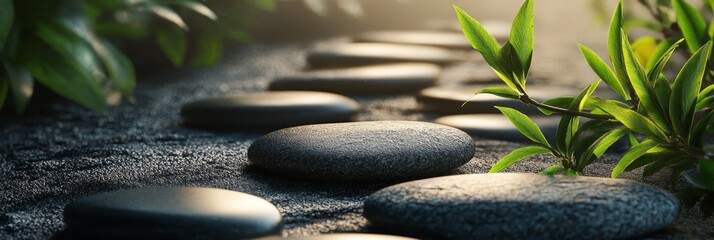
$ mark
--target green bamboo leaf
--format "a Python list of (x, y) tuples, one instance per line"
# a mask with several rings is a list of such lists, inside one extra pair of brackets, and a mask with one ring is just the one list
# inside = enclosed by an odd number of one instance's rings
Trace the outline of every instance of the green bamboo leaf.
[(100, 112), (106, 111), (105, 99), (101, 88), (96, 80), (88, 73), (75, 63), (64, 58), (65, 59), (36, 59), (27, 65), (28, 68), (38, 81), (56, 93), (81, 105), (87, 108)]
[(709, 96), (697, 102), (695, 107), (694, 112), (697, 112), (707, 107), (711, 107), (714, 102), (714, 96)]
[(651, 173), (648, 171), (660, 171), (660, 164), (662, 168), (670, 163), (678, 161), (678, 158), (684, 154), (680, 152), (668, 149), (661, 151), (653, 153), (652, 149), (645, 154), (630, 164), (625, 170), (625, 172), (628, 172), (644, 166), (648, 174)]
[(511, 89), (512, 88), (504, 87), (485, 87), (477, 92), (475, 95), (480, 94), (492, 94), (500, 97), (512, 99), (519, 99), (519, 94)]
[[(658, 80), (660, 76), (662, 71), (676, 49), (683, 40), (681, 39), (674, 43), (661, 54), (652, 66), (648, 71), (647, 76), (649, 81), (654, 82)], [(655, 53), (658, 54), (660, 53)]]
[(508, 85), (515, 89), (515, 83), (511, 82), (512, 80), (505, 70), (500, 64), (501, 55), (499, 43), (496, 40), (480, 23), (463, 10), (457, 6), (453, 5), (460, 23), (463, 32), (468, 41), (471, 43), (472, 47), (481, 53), (486, 61), (506, 83)]
[(0, 50), (2, 50), (5, 44), (5, 42), (13, 26), (14, 22), (14, 11), (13, 0), (0, 0)]
[(174, 66), (178, 67), (182, 65), (186, 54), (188, 42), (186, 36), (185, 32), (178, 28), (175, 27), (159, 28), (156, 33), (156, 40), (159, 46)]
[(640, 102), (640, 104), (658, 127), (666, 131), (670, 129), (669, 124), (663, 113), (663, 107), (659, 105), (657, 98), (654, 94), (654, 90), (651, 82), (650, 82), (645, 74), (643, 69), (637, 61), (628, 40), (627, 35), (623, 30), (621, 34), (623, 38), (622, 41), (624, 61), (626, 69), (631, 85), (635, 92)]
[[(657, 99), (659, 106), (668, 106), (670, 101), (671, 95), (672, 90), (668, 80), (667, 79), (663, 74), (661, 74), (654, 86), (655, 90), (655, 96)], [(668, 116), (668, 112), (662, 112), (667, 116)]]
[(709, 40), (707, 33), (706, 21), (696, 8), (682, 0), (672, 0), (672, 6), (676, 12), (677, 22), (682, 33), (691, 52), (694, 52), (701, 48), (704, 43)]
[(546, 139), (542, 132), (536, 124), (526, 115), (516, 110), (511, 108), (503, 107), (496, 106), (496, 108), (504, 114), (518, 129), (522, 134), (531, 140), (542, 145), (550, 147), (550, 145)]
[(710, 125), (714, 124), (714, 111), (711, 111), (698, 120), (692, 129), (691, 133), (689, 137), (688, 142), (691, 146), (699, 147), (700, 148), (703, 146), (704, 138), (707, 129)]
[(661, 62), (666, 63), (669, 59), (672, 54), (664, 59), (666, 54), (674, 51), (681, 43), (684, 39), (669, 38), (659, 43), (653, 52), (652, 57), (648, 61), (645, 70), (650, 74), (655, 67), (655, 66)]
[(148, 9), (156, 16), (171, 23), (176, 26), (184, 30), (184, 31), (188, 31), (188, 27), (181, 17), (173, 10), (167, 7), (161, 5), (153, 4), (149, 4)]
[(103, 69), (94, 51), (90, 45), (80, 37), (71, 29), (58, 22), (46, 24), (38, 24), (36, 27), (36, 35), (61, 55), (73, 65), (79, 66), (81, 70), (82, 70), (93, 77), (94, 81), (102, 81), (105, 77)]
[(672, 88), (672, 93), (669, 104), (669, 114), (672, 121), (675, 132), (681, 136), (686, 137), (689, 133), (688, 131), (691, 126), (698, 93), (699, 93), (706, 68), (707, 59), (711, 52), (712, 41), (710, 41), (699, 49), (693, 55), (684, 65), (681, 69), (676, 78)]
[(5, 75), (4, 76), (0, 70), (0, 109), (1, 111), (3, 107), (9, 91), (9, 84), (8, 80)]
[(221, 33), (218, 29), (211, 30), (203, 30), (196, 40), (197, 48), (197, 55), (192, 59), (191, 63), (195, 66), (208, 66), (213, 65), (219, 62), (222, 56), (223, 50), (223, 37)]
[(546, 154), (551, 154), (551, 152), (548, 148), (537, 146), (526, 146), (528, 147), (523, 147), (515, 150), (510, 153), (502, 158), (490, 169), (489, 173), (495, 173), (500, 172), (505, 169), (523, 159), (529, 157), (537, 155)]
[(103, 63), (109, 74), (111, 80), (115, 87), (121, 91), (126, 96), (130, 96), (136, 84), (136, 80), (134, 68), (132, 62), (109, 42), (101, 39), (95, 39), (94, 46), (95, 51)]
[(555, 142), (556, 146), (560, 152), (566, 154), (570, 155), (570, 144), (574, 135), (577, 130), (579, 123), (579, 117), (570, 115), (563, 115), (560, 120), (559, 125), (556, 131)]
[(612, 130), (601, 136), (591, 144), (589, 148), (582, 153), (578, 159), (578, 167), (582, 170), (586, 166), (590, 164), (600, 157), (616, 142), (620, 139), (627, 134), (628, 130), (621, 128), (617, 128)]
[(553, 175), (559, 172), (561, 172), (565, 171), (565, 168), (561, 165), (553, 165), (542, 171), (541, 174), (548, 175)]
[(697, 99), (700, 100), (708, 96), (713, 92), (714, 92), (714, 84), (708, 86), (704, 89), (698, 94)]
[(644, 135), (651, 138), (656, 139), (662, 142), (667, 142), (667, 135), (663, 131), (658, 128), (656, 124), (649, 119), (635, 111), (613, 104), (606, 103), (602, 105), (601, 104), (600, 108), (611, 115), (615, 117), (617, 121), (621, 122), (624, 126), (633, 131)]
[[(521, 67), (521, 71), (519, 75), (524, 82), (527, 77), (527, 74), (530, 67), (534, 44), (534, 9), (532, 0), (526, 0), (522, 5), (512, 23), (509, 41), (508, 42), (513, 46)], [(523, 81), (522, 85), (526, 85)]]
[(184, 0), (182, 1), (178, 1), (174, 3), (178, 5), (186, 8), (213, 21), (217, 21), (217, 17), (215, 13), (209, 8), (201, 2), (188, 0)]
[(648, 139), (634, 146), (627, 152), (625, 154), (620, 160), (613, 170), (611, 174), (611, 178), (616, 178), (633, 162), (639, 158), (652, 148), (659, 146), (659, 143), (649, 139)]
[(608, 34), (608, 54), (615, 73), (619, 81), (625, 92), (632, 93), (630, 86), (626, 68), (625, 67), (623, 56), (623, 51), (621, 30), (623, 27), (623, 23), (622, 0), (620, 0), (613, 14), (610, 24)]
[(580, 50), (586, 60), (594, 72), (604, 81), (608, 84), (613, 91), (621, 97), (626, 100), (630, 100), (631, 99), (628, 92), (626, 92), (614, 73), (607, 65), (594, 51), (587, 47), (579, 43)]
[(34, 87), (34, 80), (31, 73), (23, 67), (7, 62), (3, 62), (4, 69), (7, 74), (8, 79), (14, 102), (18, 113), (24, 112), (27, 104), (33, 93)]

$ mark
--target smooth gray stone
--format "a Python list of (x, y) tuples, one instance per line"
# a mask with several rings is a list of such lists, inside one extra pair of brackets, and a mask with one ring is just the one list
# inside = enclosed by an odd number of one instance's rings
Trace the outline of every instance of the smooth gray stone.
[(187, 104), (181, 109), (181, 114), (188, 125), (202, 128), (215, 129), (272, 130), (281, 128), (308, 124), (350, 121), (359, 109), (359, 105), (353, 100), (344, 96), (330, 93), (302, 91), (278, 91), (276, 92), (264, 92), (206, 99)]
[[(491, 85), (462, 85), (460, 86), (438, 86), (424, 89), (418, 94), (416, 98), (421, 110), (445, 114), (493, 113), (501, 113), (493, 106), (501, 106), (513, 108), (527, 114), (539, 114), (540, 112), (537, 108), (531, 105), (527, 105), (517, 100), (505, 98), (490, 94), (483, 94), (473, 95), (478, 91)], [(542, 101), (553, 98), (564, 96), (574, 96), (579, 94), (580, 90), (576, 88), (534, 85), (535, 86), (528, 86), (527, 91), (530, 97), (538, 101)], [(464, 102), (467, 102), (464, 106)]]
[(375, 31), (371, 32), (365, 32), (354, 38), (354, 42), (366, 42), (387, 43), (419, 45), (459, 49), (472, 49), (472, 46), (462, 33), (438, 31)]
[[(480, 21), (483, 27), (498, 41), (502, 43), (508, 41), (510, 33), (510, 26), (512, 25), (507, 22), (503, 21), (491, 20)], [(448, 31), (455, 32), (463, 34), (461, 26), (458, 21), (432, 21), (426, 24), (426, 28), (435, 30), (440, 31)]]
[(460, 175), (427, 179), (404, 183), (383, 189), (368, 197), (364, 206), (364, 216), (377, 227), (412, 233), (437, 239), (617, 239), (630, 238), (667, 227), (675, 221), (680, 211), (680, 202), (676, 197), (660, 189), (641, 183), (629, 180), (606, 178), (555, 176), (519, 173)]
[(455, 54), (448, 50), (436, 47), (397, 44), (379, 43), (346, 43), (315, 49), (308, 53), (307, 60), (309, 64), (312, 68), (329, 68), (355, 66), (373, 64), (401, 62), (422, 62), (443, 65), (459, 61), (466, 61), (468, 59)]
[(277, 237), (262, 238), (259, 240), (279, 240), (283, 239), (290, 240), (415, 240), (414, 238), (410, 238), (406, 237), (389, 235), (375, 234), (349, 233), (341, 233), (337, 234), (328, 234), (308, 236), (303, 236), (283, 238)]
[(275, 79), (269, 86), (269, 90), (297, 90), (320, 91), (347, 94), (381, 94), (404, 93), (415, 92), (427, 87), (433, 86), (440, 76), (441, 70), (440, 66), (434, 64), (424, 63), (394, 63), (390, 64), (385, 64), (329, 70), (320, 70), (312, 71), (301, 74)]
[(91, 195), (77, 200), (64, 207), (64, 220), (68, 228), (77, 235), (100, 238), (127, 239), (195, 239), (199, 238), (208, 239), (244, 238), (266, 236), (281, 231), (281, 214), (275, 206), (263, 199), (249, 194), (220, 189), (191, 187), (156, 187), (122, 190)]
[[(501, 114), (467, 114), (463, 115), (453, 115), (441, 117), (434, 120), (435, 123), (451, 126), (459, 129), (473, 136), (497, 139), (513, 141), (525, 141), (530, 142), (530, 140), (521, 134), (519, 130), (512, 124), (508, 118)], [(541, 130), (548, 139), (554, 139), (560, 121), (560, 117), (532, 116), (531, 119), (539, 126)]]
[(373, 121), (363, 122), (308, 125), (274, 131), (256, 140), (248, 149), (248, 158), (251, 165), (280, 176), (289, 176), (306, 179), (334, 181), (359, 181), (363, 182), (404, 180), (435, 176), (460, 166), (472, 159), (475, 152), (475, 143), (469, 135), (455, 128), (431, 123), (407, 121)]

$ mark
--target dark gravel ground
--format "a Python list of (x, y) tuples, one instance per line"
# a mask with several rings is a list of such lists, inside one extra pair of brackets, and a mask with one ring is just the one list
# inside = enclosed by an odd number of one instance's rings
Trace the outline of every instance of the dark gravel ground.
[[(221, 65), (207, 69), (174, 71), (144, 79), (135, 90), (135, 103), (112, 108), (105, 114), (97, 114), (68, 103), (56, 103), (47, 114), (0, 118), (0, 215), (0, 239), (42, 239), (57, 236), (64, 228), (61, 211), (72, 199), (99, 192), (148, 186), (197, 186), (230, 189), (260, 196), (275, 204), (284, 215), (284, 236), (309, 235), (339, 232), (373, 232), (362, 213), (362, 201), (371, 193), (390, 184), (351, 184), (308, 182), (272, 176), (253, 170), (247, 166), (246, 150), (261, 133), (215, 132), (197, 130), (182, 126), (179, 111), (183, 104), (201, 98), (235, 93), (263, 91), (271, 78), (300, 70), (304, 64), (305, 49), (311, 44), (289, 44), (285, 45), (251, 45), (232, 50)], [(414, 111), (417, 106), (413, 95), (356, 97), (363, 106), (356, 120), (431, 120), (437, 116)], [(677, 223), (668, 229), (645, 237), (655, 239), (714, 238), (714, 219), (703, 220), (696, 210), (685, 210)], [(521, 145), (511, 142), (483, 139), (476, 139), (476, 156), (472, 161), (448, 174), (485, 173), (498, 158)], [(458, 78), (484, 71), (473, 62), (447, 67), (442, 84), (452, 84)], [(533, 157), (509, 171), (537, 172), (554, 163), (553, 159)], [(617, 154), (611, 153), (590, 168), (588, 175), (608, 176)], [(645, 180), (661, 187), (668, 187), (656, 177)], [(623, 177), (639, 179), (639, 173), (628, 173)]]

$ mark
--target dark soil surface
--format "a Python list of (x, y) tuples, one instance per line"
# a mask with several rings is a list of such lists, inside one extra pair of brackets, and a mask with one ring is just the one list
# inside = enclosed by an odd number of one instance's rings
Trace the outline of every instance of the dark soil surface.
[[(273, 176), (253, 170), (247, 165), (246, 152), (249, 145), (264, 133), (228, 132), (214, 132), (188, 128), (182, 125), (179, 111), (183, 104), (200, 98), (247, 92), (265, 91), (270, 79), (298, 71), (305, 65), (305, 50), (312, 44), (290, 44), (286, 45), (252, 45), (230, 51), (220, 66), (206, 69), (179, 70), (142, 79), (134, 94), (134, 102), (111, 108), (106, 114), (95, 113), (69, 103), (59, 103), (52, 106), (50, 112), (20, 117), (0, 117), (0, 239), (42, 239), (56, 236), (63, 231), (62, 211), (65, 205), (79, 197), (100, 192), (148, 186), (196, 186), (221, 188), (244, 192), (263, 197), (278, 207), (284, 217), (284, 236), (309, 235), (339, 232), (374, 232), (362, 214), (362, 203), (367, 195), (391, 183), (351, 184), (302, 181)], [(416, 102), (413, 95), (356, 97), (363, 107), (355, 120), (433, 120), (437, 115), (415, 112)], [(645, 237), (657, 239), (714, 238), (714, 219), (703, 220), (696, 209), (683, 211), (677, 223), (668, 229)], [(476, 158), (449, 174), (485, 173), (497, 159), (523, 144), (485, 139), (476, 139)], [(452, 84), (454, 79), (478, 72), (477, 63), (464, 63), (447, 67), (441, 83)], [(549, 158), (532, 158), (508, 171), (537, 172), (557, 162)], [(588, 175), (608, 177), (618, 153), (610, 153), (603, 160), (589, 167)], [(644, 180), (667, 189), (664, 177), (660, 176)], [(638, 172), (624, 174), (625, 178), (641, 179)]]

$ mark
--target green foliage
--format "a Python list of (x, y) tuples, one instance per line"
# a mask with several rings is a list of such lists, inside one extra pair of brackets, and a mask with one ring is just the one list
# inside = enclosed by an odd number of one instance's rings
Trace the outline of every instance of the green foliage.
[[(600, 79), (626, 101), (599, 98), (592, 95), (600, 80), (596, 81), (575, 97), (560, 97), (539, 102), (529, 97), (526, 87), (527, 72), (531, 62), (530, 55), (524, 59), (522, 53), (532, 53), (533, 29), (532, 23), (533, 13), (532, 1), (526, 0), (518, 13), (512, 27), (511, 38), (500, 48), (480, 24), (461, 9), (455, 7), (465, 35), (508, 86), (489, 88), (478, 93), (488, 93), (519, 100), (536, 107), (546, 114), (556, 113), (563, 115), (553, 143), (548, 142), (533, 121), (526, 115), (509, 108), (497, 108), (535, 145), (520, 148), (503, 157), (492, 167), (491, 172), (501, 171), (525, 158), (549, 153), (561, 162), (544, 170), (542, 174), (554, 174), (562, 172), (567, 175), (577, 175), (603, 155), (615, 142), (627, 136), (632, 146), (620, 159), (610, 175), (614, 178), (627, 171), (644, 168), (643, 175), (649, 176), (665, 168), (670, 168), (673, 182), (683, 177), (692, 186), (678, 194), (683, 200), (714, 199), (714, 155), (711, 148), (704, 145), (706, 137), (714, 128), (714, 85), (704, 86), (704, 80), (712, 65), (708, 60), (712, 55), (712, 45), (705, 21), (696, 9), (682, 0), (657, 1), (662, 10), (673, 8), (685, 39), (669, 38), (658, 43), (652, 38), (647, 38), (645, 51), (633, 48), (624, 25), (622, 1), (617, 5), (610, 23), (608, 42), (608, 53), (612, 67), (608, 66), (595, 52), (583, 45), (579, 46), (585, 60)], [(662, 72), (682, 41), (686, 42), (693, 54), (680, 68), (676, 78), (671, 83)], [(714, 204), (702, 203), (702, 209), (707, 215), (714, 211)], [(660, 16), (659, 23), (669, 22), (668, 18)], [(592, 119), (581, 125), (581, 116)], [(634, 135), (640, 135), (644, 140), (638, 141)]]

